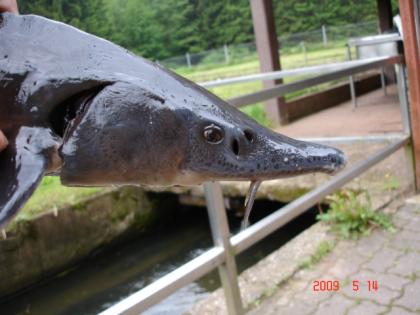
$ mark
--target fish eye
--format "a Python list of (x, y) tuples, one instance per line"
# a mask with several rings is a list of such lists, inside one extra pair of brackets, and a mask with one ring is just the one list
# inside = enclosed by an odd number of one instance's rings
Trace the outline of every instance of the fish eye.
[(222, 128), (213, 124), (210, 125), (205, 127), (203, 131), (203, 136), (205, 140), (209, 143), (214, 144), (218, 144), (222, 142), (224, 138), (224, 133), (222, 129)]

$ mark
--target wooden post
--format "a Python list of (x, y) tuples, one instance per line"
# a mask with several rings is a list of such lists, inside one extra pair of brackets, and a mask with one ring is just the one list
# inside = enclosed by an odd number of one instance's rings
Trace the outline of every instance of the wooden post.
[(415, 168), (416, 189), (420, 191), (420, 54), (418, 37), (420, 30), (416, 25), (416, 19), (415, 15), (419, 13), (415, 11), (414, 0), (399, 0), (400, 8), (400, 13), (402, 22), (404, 42), (404, 51), (408, 77), (408, 87), (411, 116), (410, 114), (412, 133)]
[[(256, 40), (256, 44), (260, 62), (260, 71), (263, 72), (276, 71), (281, 69), (279, 54), (279, 48), (275, 26), (272, 4), (272, 0), (250, 0), (254, 31)], [(268, 118), (274, 122), (280, 124), (284, 124), (288, 122), (288, 115), (286, 110), (284, 98), (277, 98), (265, 102), (265, 105)], [(262, 85), (266, 88), (269, 88), (281, 83), (282, 83), (282, 80), (272, 80), (268, 81), (264, 81)]]
[(377, 0), (377, 4), (379, 23), (380, 32), (383, 33), (393, 28), (392, 7), (391, 0)]

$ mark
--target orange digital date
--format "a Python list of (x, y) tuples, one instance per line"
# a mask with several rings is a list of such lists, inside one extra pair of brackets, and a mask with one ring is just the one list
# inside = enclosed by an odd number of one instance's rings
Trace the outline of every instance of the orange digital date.
[(331, 281), (333, 280), (315, 280), (314, 279), (312, 289), (313, 287), (313, 291), (339, 291), (340, 289), (340, 282), (337, 280)]
[[(321, 291), (322, 292), (340, 291), (340, 281), (338, 280), (314, 280), (312, 283), (312, 290), (317, 292)], [(368, 291), (378, 291), (379, 286), (377, 280), (367, 280), (366, 282), (362, 282), (358, 280), (353, 280), (352, 279), (351, 284), (352, 291), (356, 292), (360, 291), (362, 285), (365, 285)]]

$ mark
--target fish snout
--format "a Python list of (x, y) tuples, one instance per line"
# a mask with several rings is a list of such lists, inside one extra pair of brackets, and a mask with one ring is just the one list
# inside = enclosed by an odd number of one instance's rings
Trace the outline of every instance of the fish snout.
[(334, 149), (338, 152), (335, 153), (336, 160), (335, 165), (334, 163), (335, 168), (332, 172), (333, 175), (345, 167), (347, 163), (347, 159), (344, 153), (340, 150)]
[(344, 168), (347, 162), (345, 154), (341, 150), (327, 146), (316, 144), (314, 144), (309, 146), (304, 150), (307, 155), (307, 160), (308, 162), (305, 168), (308, 171), (317, 171), (326, 173), (332, 175)]

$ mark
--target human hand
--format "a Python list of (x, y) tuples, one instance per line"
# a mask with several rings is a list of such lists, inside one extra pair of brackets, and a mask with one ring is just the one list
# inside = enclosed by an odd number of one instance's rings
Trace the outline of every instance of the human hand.
[(3, 12), (9, 12), (17, 14), (19, 13), (18, 10), (18, 6), (16, 0), (0, 0), (0, 13)]
[[(0, 0), (0, 13), (3, 12), (9, 12), (18, 14), (18, 8), (16, 0)], [(0, 151), (1, 151), (6, 148), (6, 147), (8, 144), (7, 138), (6, 138), (1, 130), (0, 131)]]
[(8, 142), (6, 138), (2, 132), (0, 130), (0, 151), (2, 151), (8, 144)]

